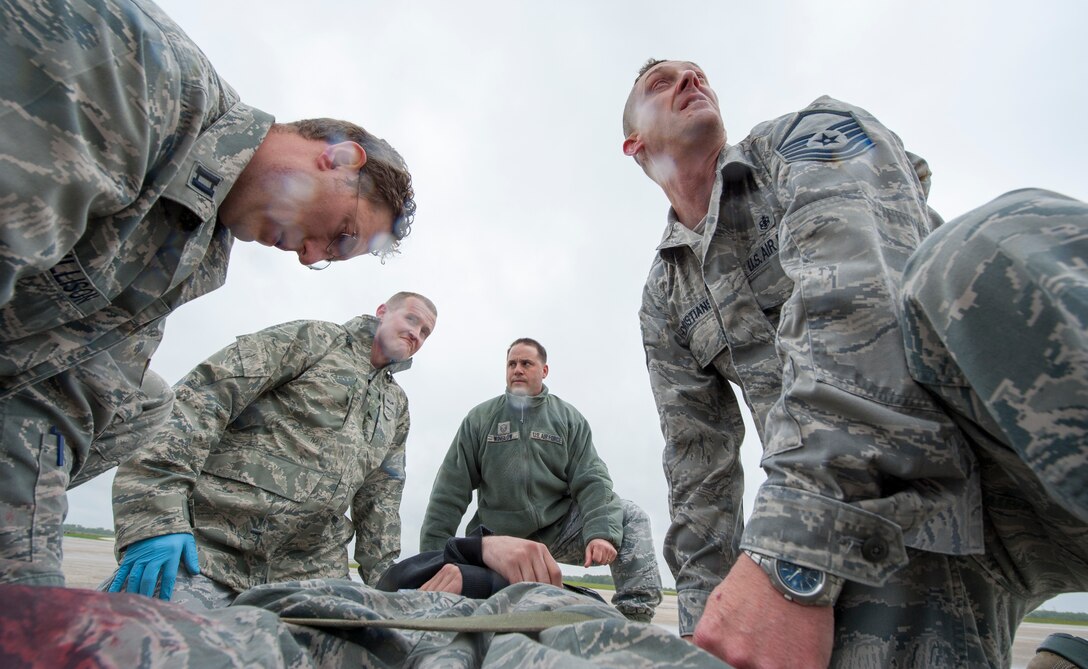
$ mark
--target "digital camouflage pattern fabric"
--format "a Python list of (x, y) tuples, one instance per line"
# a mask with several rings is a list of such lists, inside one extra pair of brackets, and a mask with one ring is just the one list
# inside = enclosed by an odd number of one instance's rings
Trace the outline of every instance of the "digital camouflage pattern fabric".
[[(978, 479), (969, 457), (950, 455), (943, 445), (959, 437), (951, 421), (941, 417), (933, 399), (907, 375), (895, 307), (902, 266), (936, 219), (926, 206), (926, 163), (904, 151), (898, 138), (864, 110), (824, 97), (804, 110), (758, 125), (749, 137), (721, 152), (710, 206), (700, 234), (689, 232), (672, 215), (645, 286), (640, 316), (649, 372), (666, 442), (664, 458), (673, 523), (666, 537), (665, 555), (677, 579), (682, 633), (691, 633), (708, 596), (736, 559), (739, 545), (876, 586), (906, 562), (906, 546), (957, 553), (977, 550), (981, 544), (981, 523), (968, 509)], [(738, 454), (744, 427), (730, 381), (740, 387), (761, 437), (767, 474), (741, 542), (743, 478)], [(890, 486), (882, 468), (899, 474)], [(799, 151), (806, 142), (826, 150)]]
[(242, 103), (188, 37), (156, 6), (143, 0), (55, 2), (11, 1), (0, 6), (0, 162), (0, 342), (0, 407), (3, 435), (0, 471), (6, 484), (0, 492), (0, 581), (61, 584), (59, 529), (65, 511), (64, 488), (116, 464), (133, 447), (124, 423), (140, 418), (141, 408), (151, 407), (150, 425), (159, 421), (170, 396), (142, 390), (147, 362), (160, 341), (164, 317), (178, 306), (223, 284), (231, 240), (214, 213), (270, 128), (272, 117)]
[(114, 483), (114, 513), (119, 554), (134, 541), (164, 534), (190, 531), (196, 538), (202, 575), (237, 591), (268, 582), (320, 577), (343, 578), (348, 574), (347, 545), (354, 535), (360, 575), (373, 584), (399, 554), (401, 530), (399, 508), (405, 480), (405, 444), (410, 424), (407, 399), (392, 374), (411, 366), (410, 360), (375, 369), (369, 359), (378, 318), (362, 315), (342, 325), (318, 321), (294, 321), (242, 337), (195, 368), (175, 386), (176, 399), (169, 423), (145, 449), (118, 468)]
[[(662, 587), (649, 516), (641, 507), (629, 500), (620, 498), (622, 517), (622, 540), (617, 549), (617, 556), (609, 567), (616, 590), (610, 601), (618, 610), (631, 620), (649, 622), (653, 619), (655, 610), (662, 600)], [(559, 535), (547, 548), (557, 562), (575, 565), (584, 565), (586, 542), (583, 537), (580, 508), (574, 504), (560, 526)]]
[(251, 668), (315, 669), (317, 665), (304, 646), (293, 638), (291, 628), (281, 623), (275, 613), (251, 607), (236, 607), (196, 613), (167, 602), (138, 595), (107, 593), (71, 588), (0, 585), (0, 597), (6, 605), (0, 610), (0, 666), (90, 667), (98, 669), (150, 669), (167, 666), (184, 669)]
[(502, 613), (557, 612), (579, 613), (594, 619), (584, 622), (553, 627), (536, 636), (525, 634), (461, 633), (368, 629), (322, 633), (304, 643), (321, 666), (354, 666), (531, 667), (614, 667), (618, 669), (724, 667), (725, 663), (657, 626), (626, 621), (614, 608), (587, 597), (548, 585), (519, 582), (482, 601), (444, 593), (409, 591), (385, 593), (344, 581), (311, 581), (265, 586), (245, 592), (235, 603), (265, 608), (285, 617), (328, 618), (461, 618)]
[(941, 397), (944, 403), (991, 437), (1006, 444), (1044, 480), (1049, 494), (1081, 521), (1088, 522), (1088, 391), (1088, 204), (1038, 188), (1011, 192), (943, 227), (925, 241), (907, 266), (904, 289), (904, 334), (911, 375)]
[(1088, 205), (1054, 193), (1029, 188), (1009, 193), (936, 229), (910, 258), (904, 272), (901, 327), (910, 375), (935, 396), (965, 436), (981, 477), (977, 512), (984, 522), (983, 551), (962, 557), (908, 549), (909, 562), (878, 589), (848, 583), (835, 607), (836, 645), (832, 661), (834, 667), (888, 666), (891, 661), (936, 666), (1011, 666), (1011, 642), (1025, 614), (1057, 594), (1088, 589), (1088, 531), (1083, 494), (1088, 373), (1082, 363), (1088, 353), (1084, 326), (1088, 320), (1088, 270), (1082, 262), (1088, 252)]
[[(762, 125), (720, 157), (712, 204), (700, 232), (686, 231), (672, 218), (646, 286), (642, 317), (648, 364), (661, 415), (674, 521), (665, 547), (681, 591), (681, 631), (696, 622), (707, 594), (733, 562), (740, 546), (847, 578), (835, 608), (833, 667), (934, 666), (1009, 666), (1011, 639), (1025, 612), (1057, 593), (1088, 588), (1088, 540), (1083, 511), (1084, 412), (1086, 291), (1084, 204), (1035, 190), (1007, 196), (929, 232), (940, 219), (926, 208), (928, 167), (902, 149), (897, 138), (863, 110), (823, 97), (808, 108)], [(759, 428), (767, 477), (741, 535), (738, 405), (727, 381), (738, 384)]]
[[(166, 665), (194, 669), (213, 667), (282, 667), (288, 669), (355, 667), (551, 668), (604, 667), (619, 669), (714, 669), (728, 666), (705, 652), (657, 626), (628, 622), (612, 608), (593, 599), (550, 586), (526, 583), (513, 585), (483, 601), (448, 594), (410, 591), (387, 594), (347, 580), (314, 580), (262, 586), (244, 592), (232, 607), (196, 613), (166, 602), (137, 595), (111, 594), (60, 588), (47, 589), (0, 585), (0, 596), (11, 604), (0, 612), (0, 664), (6, 666), (37, 661), (56, 667), (93, 665), (105, 669), (149, 669)], [(285, 624), (276, 617), (351, 620), (382, 619), (470, 621), (474, 617), (498, 614), (546, 614), (551, 612), (584, 616), (586, 621), (553, 626), (537, 634), (515, 633), (414, 631), (406, 629), (342, 628)]]

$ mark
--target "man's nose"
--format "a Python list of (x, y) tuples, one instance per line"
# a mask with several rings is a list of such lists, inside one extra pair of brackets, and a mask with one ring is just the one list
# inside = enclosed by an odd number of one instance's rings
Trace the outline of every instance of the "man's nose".
[(328, 259), (324, 249), (318, 244), (308, 239), (303, 241), (302, 245), (297, 252), (300, 263), (307, 266), (320, 261)]
[(678, 82), (678, 91), (683, 91), (687, 88), (694, 85), (697, 80), (697, 76), (694, 70), (689, 69), (683, 71), (680, 76)]

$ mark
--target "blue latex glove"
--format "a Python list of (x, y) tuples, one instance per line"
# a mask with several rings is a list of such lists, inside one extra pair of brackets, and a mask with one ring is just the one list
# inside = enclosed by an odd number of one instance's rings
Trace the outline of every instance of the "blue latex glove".
[(200, 574), (196, 544), (192, 535), (184, 532), (153, 537), (135, 542), (126, 549), (117, 574), (109, 589), (110, 592), (120, 592), (127, 579), (127, 591), (153, 597), (157, 581), (161, 580), (158, 596), (165, 601), (170, 599), (175, 585), (178, 568), (182, 560), (190, 574)]

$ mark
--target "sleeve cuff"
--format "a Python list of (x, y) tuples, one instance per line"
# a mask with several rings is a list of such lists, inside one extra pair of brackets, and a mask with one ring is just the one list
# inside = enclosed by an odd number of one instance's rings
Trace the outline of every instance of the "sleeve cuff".
[(707, 601), (711, 593), (709, 591), (694, 589), (690, 589), (677, 592), (678, 616), (678, 632), (680, 636), (689, 636), (694, 634), (695, 628), (704, 612)]
[(508, 585), (507, 581), (495, 572), (489, 569), (472, 565), (458, 564), (457, 566), (461, 573), (462, 581), (461, 594), (466, 597), (477, 599), (486, 599)]
[(875, 514), (827, 497), (782, 486), (764, 484), (759, 490), (741, 541), (741, 548), (786, 559), (801, 565), (821, 570), (870, 586), (880, 586), (895, 572), (908, 562), (902, 531), (898, 525)]
[[(151, 496), (146, 501), (146, 506), (137, 514), (124, 516), (120, 523), (115, 523), (115, 555), (119, 562), (125, 548), (139, 540), (174, 533), (193, 533), (193, 525), (188, 496), (179, 494)], [(120, 516), (115, 508), (115, 518)]]
[(449, 563), (472, 565), (480, 567), (486, 567), (482, 557), (482, 541), (484, 534), (475, 534), (465, 537), (451, 537), (447, 542), (443, 553), (445, 561)]

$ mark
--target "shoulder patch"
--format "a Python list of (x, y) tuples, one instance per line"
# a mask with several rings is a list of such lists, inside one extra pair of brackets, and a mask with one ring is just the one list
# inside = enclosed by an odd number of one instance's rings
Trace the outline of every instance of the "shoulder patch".
[(841, 111), (808, 110), (800, 113), (776, 150), (787, 163), (803, 161), (822, 161), (827, 162), (851, 159), (863, 153), (873, 146), (873, 141), (869, 138), (860, 124), (850, 112)]

